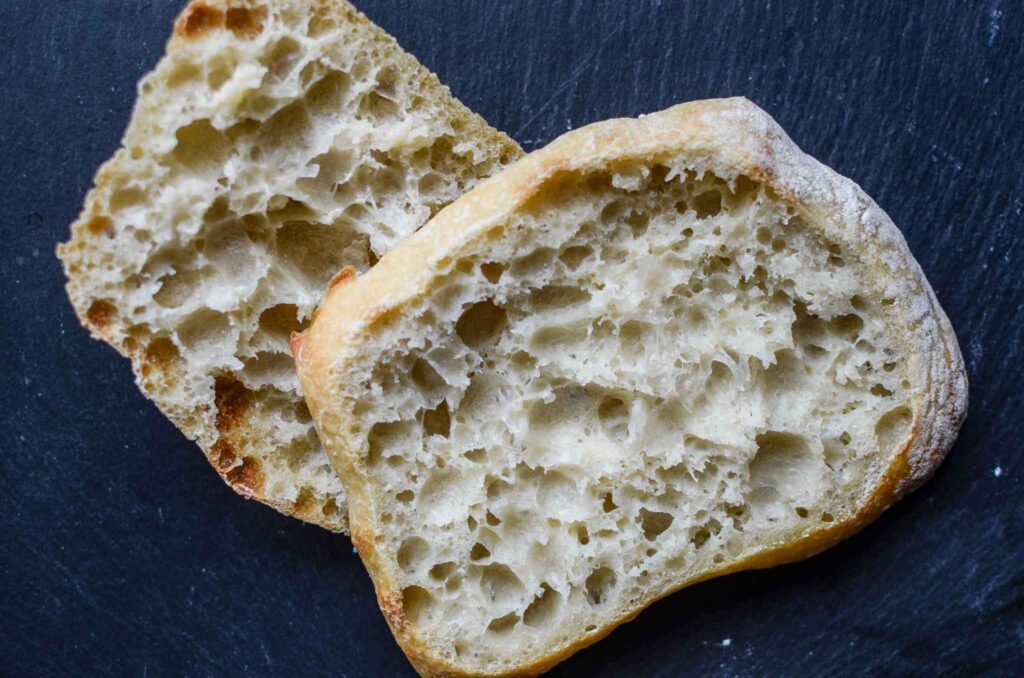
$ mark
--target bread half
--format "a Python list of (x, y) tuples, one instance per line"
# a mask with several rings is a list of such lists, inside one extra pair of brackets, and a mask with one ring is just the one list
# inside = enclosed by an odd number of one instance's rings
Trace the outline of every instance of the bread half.
[(139, 84), (139, 97), (120, 150), (99, 171), (69, 241), (57, 248), (68, 277), (67, 291), (85, 327), (132, 360), (139, 385), (188, 437), (196, 439), (222, 477), (239, 493), (334, 530), (347, 529), (343, 489), (320, 446), (301, 395), (288, 348), (289, 333), (306, 325), (332, 273), (347, 264), (361, 271), (428, 220), (438, 210), (521, 153), (517, 145), (458, 102), (443, 85), (390, 37), (343, 0), (197, 0), (178, 19), (164, 59)]
[(292, 340), (298, 370), (320, 436), (349, 493), (352, 537), (375, 583), (380, 606), (405, 653), (423, 675), (532, 675), (594, 642), (662, 596), (689, 584), (737, 570), (765, 567), (810, 556), (852, 534), (929, 476), (948, 451), (965, 414), (967, 383), (956, 338), (931, 289), (892, 222), (856, 185), (802, 153), (768, 115), (745, 99), (694, 102), (641, 118), (607, 121), (568, 133), (453, 203), (364, 276), (341, 275), (309, 329)]

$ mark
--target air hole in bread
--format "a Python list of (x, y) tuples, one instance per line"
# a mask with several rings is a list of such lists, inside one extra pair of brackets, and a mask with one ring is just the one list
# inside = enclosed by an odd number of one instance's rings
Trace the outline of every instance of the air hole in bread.
[(591, 247), (578, 245), (565, 248), (560, 254), (559, 258), (571, 272), (576, 270), (584, 260), (593, 255), (593, 251)]
[(445, 581), (456, 571), (457, 567), (455, 563), (451, 561), (445, 561), (434, 565), (430, 568), (429, 573), (430, 578), (439, 581)]
[(448, 405), (446, 400), (442, 400), (434, 409), (426, 410), (423, 414), (423, 424), (424, 434), (428, 436), (436, 435), (441, 436), (446, 438), (450, 435), (451, 421)]
[(214, 60), (207, 69), (206, 80), (208, 87), (213, 91), (219, 90), (225, 83), (229, 81), (236, 65), (230, 57)]
[(385, 422), (376, 424), (370, 430), (368, 438), (366, 462), (370, 467), (377, 465), (381, 460), (390, 455), (392, 450), (400, 450), (405, 442), (413, 439), (409, 422)]
[(411, 376), (413, 381), (423, 394), (430, 395), (437, 393), (447, 385), (443, 378), (442, 378), (427, 359), (421, 358), (415, 361), (411, 372)]
[(492, 620), (487, 627), (487, 631), (491, 633), (504, 634), (512, 630), (515, 625), (519, 623), (520, 619), (519, 615), (515, 613), (510, 613), (501, 617)]
[(357, 264), (362, 268), (366, 268), (365, 249), (356, 234), (317, 223), (296, 220), (284, 222), (276, 233), (277, 251), (282, 260), (291, 266), (291, 270), (298, 276), (302, 283), (311, 287), (324, 288), (335, 273), (346, 264)]
[(405, 616), (410, 622), (415, 624), (422, 623), (429, 615), (434, 604), (434, 598), (427, 590), (419, 586), (410, 586), (403, 589), (402, 596), (402, 610)]
[(586, 545), (590, 543), (590, 539), (589, 532), (585, 525), (579, 525), (574, 528), (576, 533), (577, 541), (582, 545)]
[(710, 538), (711, 534), (709, 530), (706, 527), (702, 526), (695, 530), (693, 535), (691, 538), (691, 542), (696, 549), (701, 549)]
[[(315, 116), (322, 117), (334, 117), (340, 115), (350, 92), (352, 84), (351, 77), (346, 73), (339, 71), (332, 71), (321, 78), (308, 89), (305, 95), (305, 104), (308, 112)], [(343, 178), (343, 173), (335, 172), (334, 177)]]
[(880, 418), (876, 426), (875, 431), (880, 449), (884, 450), (893, 449), (901, 444), (909, 437), (911, 424), (913, 420), (913, 416), (908, 406), (899, 406), (888, 411)]
[(200, 66), (190, 61), (182, 61), (177, 62), (167, 76), (166, 82), (168, 89), (176, 89), (194, 81), (198, 80), (202, 72)]
[(818, 463), (804, 438), (791, 432), (769, 431), (756, 436), (757, 453), (750, 465), (750, 483), (754, 491), (762, 490), (762, 497), (776, 497), (782, 500), (805, 498), (817, 499), (820, 488), (820, 473), (816, 467)]
[(760, 188), (760, 184), (755, 180), (744, 174), (739, 174), (733, 181), (734, 187), (729, 198), (729, 205), (730, 209), (740, 209), (746, 207), (757, 198)]
[(855, 341), (864, 325), (863, 320), (858, 314), (845, 314), (834, 317), (829, 323), (829, 328), (837, 335), (849, 341)]
[(633, 232), (634, 236), (639, 237), (645, 233), (650, 220), (650, 215), (646, 211), (640, 210), (641, 211), (633, 210), (626, 219), (626, 223), (630, 226)]
[(430, 555), (430, 548), (427, 542), (423, 539), (419, 537), (411, 537), (404, 540), (398, 550), (397, 555), (398, 566), (405, 572), (414, 572), (419, 570), (427, 561)]
[(208, 309), (202, 309), (193, 313), (182, 322), (178, 329), (178, 337), (183, 347), (195, 357), (211, 361), (215, 361), (222, 353), (221, 349), (231, 329), (231, 321), (226, 314)]
[(464, 311), (455, 326), (456, 333), (466, 346), (475, 349), (485, 348), (488, 344), (494, 341), (505, 326), (507, 317), (504, 309), (490, 300), (485, 300), (474, 304)]
[(602, 566), (595, 569), (587, 578), (585, 582), (586, 600), (592, 606), (598, 606), (607, 603), (614, 589), (617, 582), (617, 578), (615, 572), (610, 568)]
[(290, 36), (285, 36), (275, 41), (267, 52), (260, 57), (260, 62), (268, 69), (264, 81), (279, 82), (289, 78), (301, 58), (303, 49), (299, 42)]
[(462, 454), (468, 461), (475, 463), (481, 463), (487, 458), (486, 450), (479, 448), (469, 450)]
[(693, 198), (692, 204), (698, 218), (702, 219), (712, 217), (718, 215), (722, 209), (722, 194), (717, 190), (713, 189), (701, 193)]
[(629, 406), (619, 397), (607, 397), (601, 401), (597, 411), (598, 417), (603, 429), (608, 437), (621, 443), (629, 437)]
[(524, 611), (522, 620), (525, 625), (539, 628), (551, 624), (557, 616), (562, 596), (546, 582), (542, 582), (540, 594), (536, 595)]
[(534, 291), (531, 295), (530, 301), (534, 310), (540, 312), (560, 309), (584, 303), (590, 300), (591, 295), (588, 291), (572, 286), (548, 286)]
[(509, 607), (516, 607), (523, 599), (525, 592), (524, 586), (519, 578), (507, 565), (500, 563), (492, 563), (483, 569), (480, 579), (480, 586), (487, 600), (496, 608)]
[(887, 398), (892, 396), (894, 392), (881, 384), (875, 384), (870, 388), (870, 393), (875, 396), (881, 398)]
[(230, 152), (230, 148), (223, 134), (212, 126), (210, 119), (202, 119), (193, 122), (177, 130), (175, 135), (177, 143), (171, 155), (174, 160), (190, 170), (200, 172), (218, 169)]
[(146, 197), (144, 191), (138, 188), (132, 187), (127, 187), (116, 190), (109, 199), (109, 208), (113, 211), (118, 211), (131, 208), (142, 203)]
[(638, 518), (645, 537), (648, 541), (654, 541), (672, 525), (674, 518), (670, 513), (655, 511), (651, 511), (646, 508), (641, 508), (639, 512)]
[(284, 156), (295, 147), (306, 147), (310, 136), (314, 129), (304, 102), (296, 101), (275, 112), (262, 126), (254, 143), (263, 150), (263, 154), (275, 158), (279, 158)]
[(557, 253), (553, 248), (541, 247), (524, 256), (515, 259), (511, 267), (511, 273), (518, 278), (527, 278), (548, 268), (556, 257)]
[(300, 332), (308, 326), (308, 320), (300, 321), (298, 317), (298, 309), (296, 305), (286, 303), (273, 306), (262, 311), (259, 317), (258, 326), (262, 332), (281, 341), (287, 341), (292, 332)]
[(359, 101), (357, 117), (361, 119), (371, 121), (377, 123), (385, 123), (395, 118), (399, 113), (399, 108), (396, 103), (379, 92), (375, 90), (366, 93), (360, 96)]

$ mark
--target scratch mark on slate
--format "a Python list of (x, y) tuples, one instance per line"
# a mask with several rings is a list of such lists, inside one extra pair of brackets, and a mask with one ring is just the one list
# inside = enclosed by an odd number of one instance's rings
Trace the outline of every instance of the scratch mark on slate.
[(621, 33), (623, 27), (621, 23), (617, 28), (606, 36), (593, 51), (583, 58), (566, 79), (558, 86), (553, 94), (547, 98), (528, 120), (512, 135), (517, 140), (527, 128), (553, 103), (560, 98), (561, 94), (570, 86), (577, 82), (581, 73), (592, 63), (596, 60), (607, 44)]

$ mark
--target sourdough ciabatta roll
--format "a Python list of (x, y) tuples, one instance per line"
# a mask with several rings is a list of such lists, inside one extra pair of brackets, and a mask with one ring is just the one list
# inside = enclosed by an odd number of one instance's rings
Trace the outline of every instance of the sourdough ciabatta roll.
[(195, 0), (181, 14), (163, 60), (140, 82), (139, 97), (121, 149), (99, 171), (69, 240), (58, 249), (68, 277), (67, 291), (81, 320), (91, 332), (131, 358), (139, 386), (186, 435), (197, 441), (221, 476), (237, 491), (293, 515), (338, 531), (347, 528), (344, 492), (320, 445), (301, 395), (288, 348), (289, 333), (306, 325), (332, 273), (345, 264), (362, 271), (446, 204), (520, 154), (517, 145), (458, 102), (442, 84), (389, 36), (343, 0)]
[(423, 675), (531, 675), (542, 671), (609, 632), (655, 600), (688, 584), (742, 569), (765, 567), (810, 556), (855, 532), (929, 476), (952, 444), (966, 409), (966, 377), (954, 333), (898, 229), (856, 185), (801, 152), (768, 115), (745, 99), (688, 103), (639, 119), (613, 120), (570, 132), (453, 203), (364, 276), (338, 275), (310, 329), (292, 339), (296, 364), (320, 436), (348, 491), (353, 539), (375, 583), (379, 602), (402, 648)]

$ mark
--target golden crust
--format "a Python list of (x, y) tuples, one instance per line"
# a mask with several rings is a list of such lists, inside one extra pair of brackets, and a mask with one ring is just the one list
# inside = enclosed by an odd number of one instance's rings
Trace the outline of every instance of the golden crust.
[[(956, 338), (931, 289), (897, 229), (881, 209), (853, 183), (801, 152), (767, 114), (745, 98), (690, 102), (638, 119), (610, 120), (571, 132), (523, 159), (443, 210), (424, 228), (386, 256), (366, 276), (330, 289), (316, 320), (297, 344), (295, 358), (304, 390), (326, 450), (349, 491), (350, 519), (354, 533), (362, 535), (360, 553), (384, 602), (395, 598), (387, 564), (379, 562), (373, 546), (377, 518), (369, 511), (364, 468), (350, 457), (340, 435), (349, 425), (343, 413), (332, 407), (333, 375), (374, 331), (377, 323), (427, 294), (434, 276), (472, 243), (500, 235), (500, 228), (517, 209), (558, 181), (559, 174), (601, 169), (632, 161), (656, 162), (680, 155), (704, 160), (710, 166), (737, 169), (767, 184), (830, 238), (859, 253), (868, 265), (869, 284), (880, 298), (900, 300), (903, 346), (919, 385), (910, 434), (857, 514), (806, 535), (654, 593), (620, 618), (530, 664), (499, 675), (534, 676), (604, 636), (661, 597), (699, 581), (741, 570), (769, 567), (813, 556), (863, 528), (895, 501), (927, 479), (951, 447), (966, 411), (967, 381)], [(434, 656), (397, 613), (386, 614), (397, 640), (422, 676), (472, 675)]]

